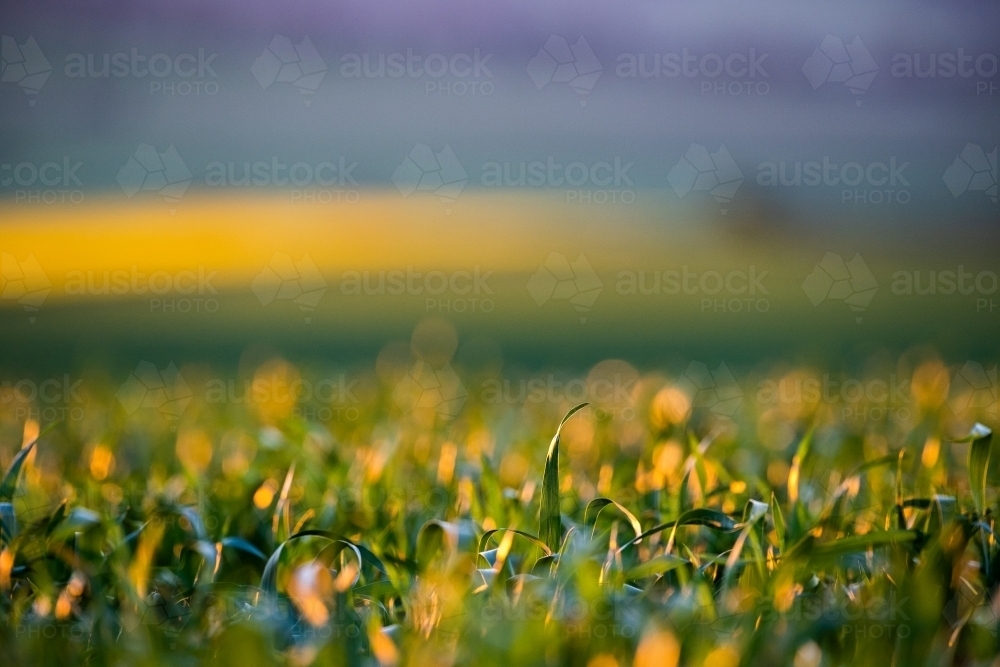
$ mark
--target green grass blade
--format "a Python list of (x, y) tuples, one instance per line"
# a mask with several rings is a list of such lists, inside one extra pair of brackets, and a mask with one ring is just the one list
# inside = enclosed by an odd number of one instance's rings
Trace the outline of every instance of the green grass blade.
[(584, 524), (588, 526), (588, 519), (592, 511), (595, 525), (601, 511), (610, 505), (615, 507), (629, 522), (636, 537), (642, 533), (641, 525), (637, 518), (625, 507), (619, 503), (609, 498), (603, 497), (599, 497), (591, 501), (587, 506), (584, 513)]
[(777, 545), (779, 549), (784, 550), (786, 530), (785, 521), (779, 504), (774, 493), (772, 493), (770, 506), (774, 528), (777, 540)]
[(559, 464), (559, 448), (561, 428), (574, 414), (589, 404), (583, 403), (569, 410), (560, 423), (550, 443), (546, 458), (543, 476), (540, 512), (540, 524), (539, 535), (553, 553), (558, 550), (562, 542), (563, 528), (560, 513)]
[(972, 428), (968, 436), (957, 442), (971, 442), (968, 458), (968, 467), (970, 482), (970, 489), (977, 512), (982, 515), (985, 510), (985, 502), (987, 474), (989, 464), (992, 435), (991, 429), (977, 422)]
[(28, 456), (34, 447), (37, 439), (20, 450), (13, 460), (0, 485), (0, 501), (9, 503), (12, 499), (17, 486), (19, 474)]
[(684, 565), (688, 564), (688, 560), (682, 557), (671, 554), (665, 554), (653, 558), (626, 571), (624, 579), (632, 581), (648, 577), (661, 575)]

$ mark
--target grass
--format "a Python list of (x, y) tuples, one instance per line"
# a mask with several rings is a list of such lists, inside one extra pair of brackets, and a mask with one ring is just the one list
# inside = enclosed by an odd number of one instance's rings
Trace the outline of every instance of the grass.
[[(200, 406), (175, 423), (153, 412), (128, 419), (117, 413), (111, 395), (87, 395), (97, 422), (53, 424), (46, 430), (30, 419), (18, 422), (23, 443), (0, 442), (6, 471), (0, 483), (0, 650), (7, 664), (425, 665), (450, 664), (640, 666), (996, 664), (1000, 571), (994, 516), (998, 496), (990, 466), (991, 429), (949, 416), (947, 405), (916, 386), (914, 410), (902, 423), (853, 423), (818, 405), (800, 405), (794, 410), (745, 411), (732, 419), (696, 409), (663, 380), (638, 399), (630, 421), (585, 404), (487, 410), (473, 399), (456, 421), (385, 408), (347, 430), (264, 405)], [(777, 426), (786, 434), (777, 447), (768, 442)]]

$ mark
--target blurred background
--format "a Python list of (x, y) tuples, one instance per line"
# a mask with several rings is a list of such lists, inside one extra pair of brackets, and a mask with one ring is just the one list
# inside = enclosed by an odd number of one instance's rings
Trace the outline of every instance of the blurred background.
[(997, 41), (1000, 7), (994, 2), (545, 3), (203, 2), (74, 4), (41, 1), (8, 6), (3, 11), (0, 158), (0, 372), (8, 389), (49, 378), (103, 376), (110, 387), (173, 368), (190, 380), (206, 365), (229, 377), (276, 357), (313, 370), (337, 367), (392, 388), (426, 361), (436, 374), (453, 367), (482, 399), (484, 377), (507, 380), (545, 371), (584, 377), (609, 359), (634, 372), (690, 376), (697, 390), (729, 384), (752, 396), (760, 378), (800, 364), (857, 377), (904, 375), (931, 358), (951, 384), (964, 367), (984, 406), (996, 413), (999, 295), (997, 160), (1000, 108)]

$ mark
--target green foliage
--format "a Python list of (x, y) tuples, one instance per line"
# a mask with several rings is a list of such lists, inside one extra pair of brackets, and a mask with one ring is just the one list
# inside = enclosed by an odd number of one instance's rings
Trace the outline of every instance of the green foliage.
[[(560, 421), (545, 413), (524, 437), (525, 450), (485, 417), (474, 426), (507, 438), (491, 452), (459, 448), (471, 432), (402, 423), (397, 440), (372, 438), (374, 423), (334, 440), (322, 427), (294, 417), (276, 426), (254, 423), (251, 417), (180, 426), (203, 429), (218, 448), (207, 470), (186, 469), (172, 455), (179, 433), (168, 431), (150, 453), (150, 468), (96, 476), (87, 449), (58, 468), (30, 462), (69, 447), (73, 430), (61, 427), (4, 456), (10, 462), (0, 484), (0, 643), (10, 664), (231, 664), (235, 665), (586, 664), (600, 655), (607, 664), (730, 664), (823, 665), (990, 664), (998, 651), (1000, 552), (995, 533), (997, 492), (989, 466), (992, 431), (979, 423), (957, 440), (933, 419), (904, 433), (852, 431), (849, 424), (809, 417), (790, 421), (786, 448), (767, 451), (754, 441), (755, 416), (742, 416), (753, 428), (717, 418), (676, 424), (631, 448), (618, 447), (619, 423), (585, 411), (565, 436), (562, 427), (585, 403), (568, 410)], [(245, 467), (223, 462), (233, 442), (251, 443)], [(544, 456), (529, 446), (555, 430)], [(577, 433), (588, 431), (594, 442), (583, 456)], [(135, 455), (119, 444), (116, 454), (123, 462)], [(751, 466), (746, 451), (765, 463)]]

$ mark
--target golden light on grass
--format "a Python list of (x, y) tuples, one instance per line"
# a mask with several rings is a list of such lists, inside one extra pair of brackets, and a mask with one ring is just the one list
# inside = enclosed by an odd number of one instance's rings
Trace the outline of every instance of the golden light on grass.
[(297, 407), (302, 389), (302, 378), (297, 368), (282, 359), (272, 359), (262, 364), (255, 372), (251, 387), (250, 401), (259, 418), (266, 424), (275, 424), (289, 417)]
[(441, 447), (439, 462), (437, 472), (437, 480), (439, 484), (448, 485), (451, 483), (454, 473), (457, 455), (457, 447), (454, 443), (449, 441), (444, 443)]
[(666, 629), (651, 626), (644, 631), (636, 651), (633, 667), (677, 667), (680, 655), (680, 645), (673, 633)]
[(338, 592), (342, 593), (351, 589), (358, 579), (360, 571), (357, 563), (353, 561), (348, 561), (337, 575), (333, 583), (334, 589)]
[(813, 641), (808, 641), (800, 646), (797, 650), (793, 660), (794, 667), (819, 667), (822, 661), (822, 651), (818, 645)]
[(298, 611), (307, 622), (314, 627), (319, 627), (325, 625), (329, 619), (329, 612), (325, 600), (332, 595), (334, 588), (334, 582), (328, 568), (316, 562), (312, 562), (297, 566), (289, 578), (288, 589), (289, 596)]
[(109, 504), (114, 505), (118, 504), (123, 500), (124, 494), (120, 486), (112, 483), (106, 483), (101, 486), (101, 495)]
[(389, 458), (389, 451), (388, 444), (384, 442), (378, 442), (372, 447), (359, 450), (359, 456), (363, 456), (363, 462), (365, 474), (365, 482), (371, 484), (376, 483), (381, 477)]
[(32, 610), (35, 615), (42, 618), (47, 617), (52, 611), (52, 603), (50, 598), (46, 595), (41, 595), (37, 597), (32, 605)]
[(726, 645), (714, 648), (706, 657), (702, 667), (737, 667), (740, 663), (740, 655), (733, 647)]
[(0, 589), (5, 591), (10, 589), (11, 581), (11, 574), (14, 563), (14, 556), (10, 549), (5, 547), (0, 553)]
[(183, 429), (178, 434), (176, 445), (176, 454), (178, 459), (187, 471), (193, 475), (200, 475), (205, 472), (211, 463), (213, 451), (212, 441), (206, 433), (200, 429)]
[(225, 452), (222, 462), (222, 469), (225, 476), (230, 479), (235, 480), (241, 478), (250, 469), (250, 465), (256, 453), (255, 442), (243, 433), (229, 434), (223, 437), (222, 447)]
[[(767, 477), (768, 481), (772, 486), (779, 487), (788, 484), (791, 489), (793, 486), (797, 489), (797, 480), (789, 480), (790, 469), (788, 464), (784, 461), (779, 459), (775, 459), (768, 464), (767, 471)], [(795, 486), (791, 483), (795, 481)]]
[(115, 459), (113, 454), (109, 448), (99, 443), (92, 449), (89, 468), (91, 475), (96, 481), (103, 481), (114, 471), (115, 465)]
[(148, 524), (139, 536), (137, 549), (128, 569), (129, 578), (135, 591), (139, 598), (146, 598), (151, 566), (158, 547), (165, 531), (165, 523), (161, 521), (155, 521)]
[(499, 477), (503, 485), (512, 488), (518, 488), (524, 480), (529, 468), (529, 462), (520, 452), (509, 452), (502, 457), (499, 469)]
[(383, 632), (381, 628), (377, 628), (369, 633), (369, 639), (373, 655), (382, 667), (395, 667), (399, 661), (399, 652), (393, 640)]
[(603, 463), (599, 471), (597, 490), (598, 493), (603, 496), (607, 496), (611, 491), (611, 487), (613, 479), (614, 468), (611, 464)]
[(939, 457), (941, 441), (935, 437), (929, 437), (925, 442), (921, 455), (921, 463), (926, 468), (933, 468), (937, 462)]
[(57, 620), (64, 620), (68, 618), (72, 612), (73, 608), (72, 599), (66, 588), (59, 593), (55, 608), (55, 616)]
[(587, 667), (619, 667), (619, 662), (613, 655), (606, 653), (602, 653), (592, 657), (587, 663)]
[(911, 392), (920, 407), (927, 409), (935, 409), (941, 406), (947, 398), (950, 384), (949, 372), (946, 366), (939, 359), (931, 359), (921, 364), (915, 369), (911, 381)]
[(253, 502), (256, 508), (262, 510), (270, 507), (278, 491), (278, 483), (272, 479), (267, 479), (255, 492), (253, 498)]
[(684, 423), (690, 413), (691, 407), (691, 398), (681, 390), (672, 386), (668, 386), (661, 389), (655, 396), (651, 408), (651, 421), (656, 428), (662, 430), (672, 425)]
[(671, 478), (677, 474), (684, 459), (684, 453), (681, 444), (675, 440), (670, 440), (654, 448), (653, 456), (654, 463), (656, 470), (666, 477)]

